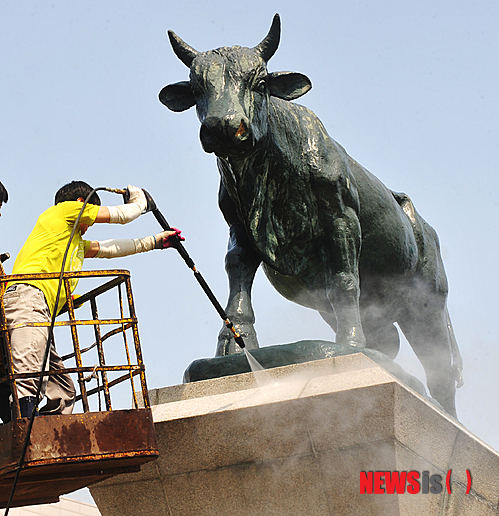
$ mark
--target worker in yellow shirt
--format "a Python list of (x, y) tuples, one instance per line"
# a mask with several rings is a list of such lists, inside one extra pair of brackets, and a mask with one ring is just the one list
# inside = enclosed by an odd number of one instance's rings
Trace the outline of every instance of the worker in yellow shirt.
[[(40, 373), (48, 337), (48, 327), (32, 327), (25, 324), (36, 322), (50, 322), (54, 310), (58, 313), (66, 301), (65, 288), (61, 289), (60, 299), (57, 308), (55, 305), (58, 287), (58, 279), (11, 282), (4, 295), (6, 320), (10, 335), (14, 369), (18, 373)], [(169, 237), (180, 234), (179, 230), (166, 231), (145, 238), (98, 241), (89, 241), (82, 238), (89, 227), (96, 223), (126, 224), (136, 219), (146, 210), (147, 200), (142, 189), (128, 185), (130, 196), (126, 204), (115, 206), (102, 206), (98, 195), (94, 192), (82, 213), (77, 230), (72, 240), (65, 265), (65, 271), (81, 271), (84, 258), (111, 258), (170, 247)], [(55, 204), (40, 215), (35, 226), (16, 259), (12, 274), (59, 272), (69, 239), (85, 199), (92, 191), (92, 187), (81, 181), (74, 181), (64, 186), (56, 193)], [(57, 374), (43, 379), (40, 402), (45, 394), (47, 402), (40, 410), (40, 414), (68, 414), (72, 412), (75, 396), (74, 384), (69, 374)], [(16, 381), (22, 417), (30, 417), (33, 410), (37, 405), (36, 395), (38, 386), (38, 378), (29, 378)], [(49, 358), (50, 369), (64, 369), (63, 363), (52, 342)], [(71, 284), (72, 292), (78, 283), (76, 279)]]

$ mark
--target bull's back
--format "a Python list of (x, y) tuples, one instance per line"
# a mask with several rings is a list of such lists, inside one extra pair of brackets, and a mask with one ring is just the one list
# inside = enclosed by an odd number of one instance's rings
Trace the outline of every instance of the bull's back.
[[(434, 255), (438, 250), (438, 242), (435, 231), (415, 212), (412, 220), (392, 191), (377, 178), (348, 155), (343, 147), (330, 137), (319, 118), (307, 107), (277, 99), (272, 99), (273, 114), (271, 123), (274, 142), (279, 149), (286, 149), (290, 154), (288, 162), (308, 169), (309, 185), (309, 196), (314, 197), (314, 185), (318, 176), (327, 181), (338, 182), (341, 176), (349, 176), (349, 181), (341, 180), (351, 191), (344, 191), (345, 198), (350, 198), (358, 213), (362, 234), (362, 245), (360, 261), (361, 272), (376, 274), (399, 274), (410, 275), (417, 272), (425, 261), (425, 255), (429, 252)], [(291, 182), (297, 176), (303, 177), (303, 171), (295, 170), (293, 176), (288, 177)]]
[(391, 273), (416, 271), (420, 255), (420, 250), (414, 230), (414, 226), (392, 193), (380, 180), (351, 158), (349, 158), (350, 169), (355, 179), (359, 198), (359, 218), (361, 226), (362, 234), (361, 269), (384, 273)]
[[(300, 119), (300, 132), (302, 136), (303, 154), (307, 156), (307, 164), (311, 178), (319, 176), (329, 181), (341, 183), (338, 187), (344, 190), (345, 203), (356, 208), (360, 222), (362, 234), (361, 269), (375, 273), (406, 273), (417, 269), (420, 251), (411, 222), (404, 211), (394, 198), (393, 193), (377, 178), (348, 155), (344, 148), (329, 136), (322, 123), (311, 110), (302, 106), (293, 104), (291, 110), (293, 116)], [(348, 181), (339, 176), (348, 176)]]

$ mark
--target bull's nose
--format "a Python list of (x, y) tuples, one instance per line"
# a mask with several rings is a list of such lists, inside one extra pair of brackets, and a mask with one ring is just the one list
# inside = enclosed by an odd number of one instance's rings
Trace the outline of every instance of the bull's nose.
[(200, 130), (200, 137), (203, 148), (206, 152), (226, 152), (232, 149), (239, 148), (241, 144), (246, 145), (251, 139), (251, 133), (248, 121), (245, 117), (235, 117), (237, 116), (225, 117), (210, 116), (205, 118), (202, 122)]
[(238, 119), (234, 117), (227, 117), (222, 119), (212, 116), (207, 118), (203, 121), (201, 130), (204, 135), (208, 135), (209, 134), (222, 139), (226, 138), (240, 140), (246, 139), (249, 133), (248, 126), (248, 122), (245, 118)]

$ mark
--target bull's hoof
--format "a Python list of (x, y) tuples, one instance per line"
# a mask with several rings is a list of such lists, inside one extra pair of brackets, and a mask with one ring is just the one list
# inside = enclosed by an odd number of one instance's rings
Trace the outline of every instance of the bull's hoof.
[[(224, 325), (219, 334), (217, 348), (215, 356), (221, 356), (232, 355), (236, 353), (242, 352), (242, 348), (235, 342), (232, 332)], [(235, 324), (234, 326), (236, 330), (242, 337), (246, 348), (250, 350), (259, 348), (257, 336), (253, 324), (249, 323), (242, 323), (240, 324)]]

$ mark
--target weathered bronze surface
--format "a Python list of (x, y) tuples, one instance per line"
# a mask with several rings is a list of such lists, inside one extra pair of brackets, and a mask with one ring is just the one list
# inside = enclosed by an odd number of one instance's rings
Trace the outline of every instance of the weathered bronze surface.
[[(276, 51), (280, 41), (280, 20), (277, 14), (266, 38), (254, 48), (234, 46), (199, 53), (170, 30), (169, 35), (174, 52), (190, 70), (190, 80), (166, 86), (159, 94), (160, 101), (170, 109), (179, 112), (195, 106), (201, 123), (200, 138), (205, 151), (216, 155), (220, 177), (219, 205), (231, 230), (226, 262), (230, 288), (227, 313), (245, 339), (248, 349), (258, 349), (250, 292), (254, 276), (260, 263), (274, 287), (286, 298), (318, 311), (335, 332), (337, 344), (376, 349), (394, 358), (399, 350), (399, 337), (395, 322), (399, 325), (425, 368), (429, 391), (450, 413), (455, 415), (455, 383), (461, 381), (462, 361), (454, 338), (446, 305), (448, 287), (436, 232), (419, 214), (407, 194), (393, 192), (347, 154), (339, 144), (330, 138), (321, 122), (311, 110), (291, 102), (311, 89), (311, 81), (302, 74), (290, 72), (267, 72), (267, 63)], [(219, 336), (217, 356), (237, 352), (232, 336), (224, 327)]]

